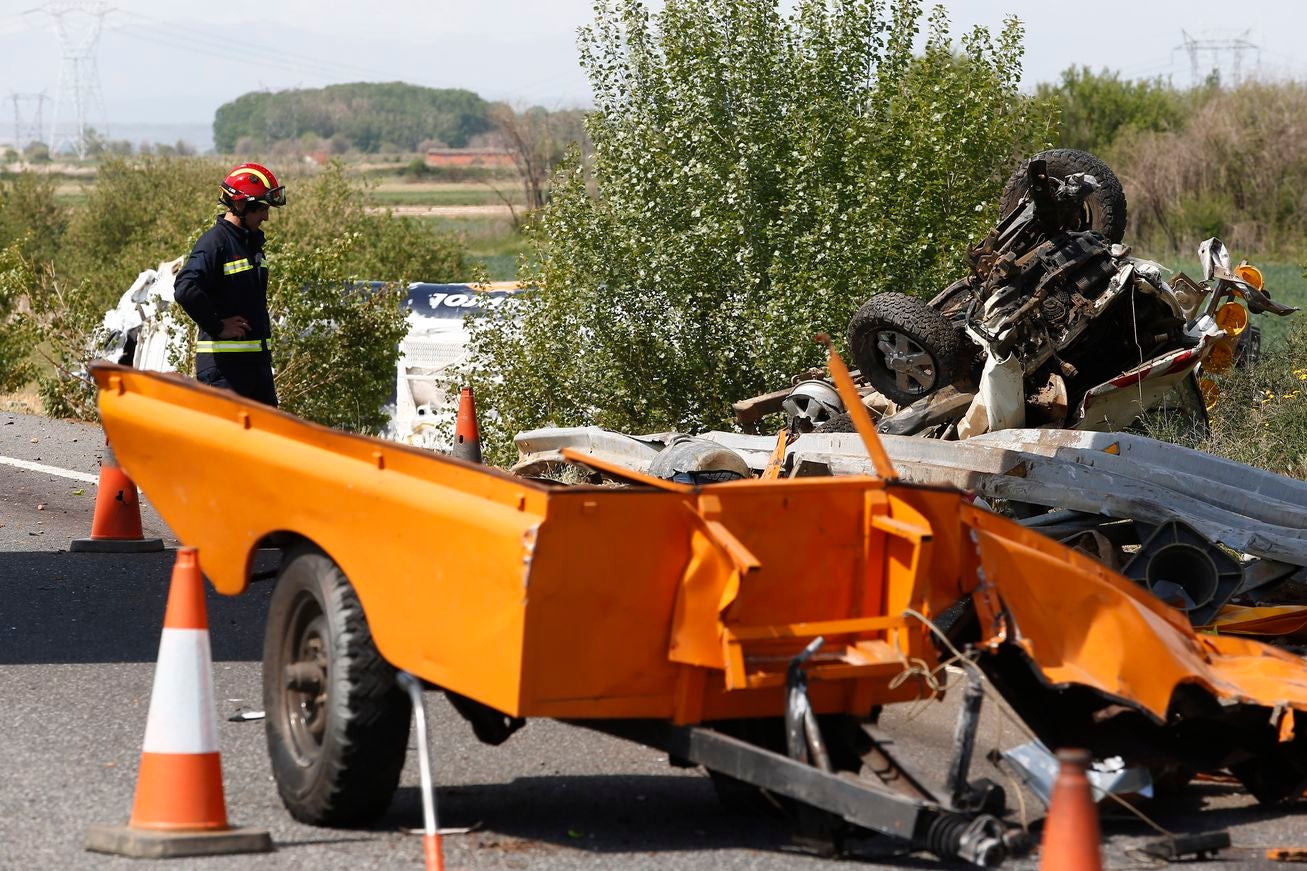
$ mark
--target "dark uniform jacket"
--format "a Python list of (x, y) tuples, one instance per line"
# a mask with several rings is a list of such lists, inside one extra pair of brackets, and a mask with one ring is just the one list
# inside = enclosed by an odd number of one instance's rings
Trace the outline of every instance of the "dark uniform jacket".
[[(198, 380), (215, 386), (232, 389), (244, 396), (275, 405), (269, 345), (271, 334), (267, 300), (268, 273), (263, 252), (264, 234), (260, 231), (248, 231), (220, 217), (215, 224), (200, 237), (175, 282), (174, 298), (199, 327), (196, 366)], [(220, 339), (223, 319), (239, 315), (249, 323), (249, 331), (240, 339)]]

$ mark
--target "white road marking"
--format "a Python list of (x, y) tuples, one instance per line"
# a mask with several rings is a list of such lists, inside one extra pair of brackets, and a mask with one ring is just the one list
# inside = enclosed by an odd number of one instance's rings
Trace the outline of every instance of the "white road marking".
[(0, 456), (0, 465), (6, 465), (29, 471), (44, 473), (91, 484), (98, 484), (98, 477), (84, 473), (15, 458)]

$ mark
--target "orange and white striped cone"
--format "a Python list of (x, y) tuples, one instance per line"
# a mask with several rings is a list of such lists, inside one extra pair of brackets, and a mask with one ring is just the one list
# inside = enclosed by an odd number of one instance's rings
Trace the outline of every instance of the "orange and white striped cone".
[(120, 468), (108, 442), (100, 469), (90, 538), (74, 539), (68, 548), (74, 552), (131, 553), (163, 551), (163, 543), (161, 538), (143, 538), (138, 489), (134, 483)]
[(127, 827), (94, 826), (88, 833), (85, 849), (137, 857), (155, 858), (269, 851), (273, 847), (267, 831), (228, 826), (223, 789), (203, 580), (194, 548), (180, 548), (173, 570), (132, 813)]

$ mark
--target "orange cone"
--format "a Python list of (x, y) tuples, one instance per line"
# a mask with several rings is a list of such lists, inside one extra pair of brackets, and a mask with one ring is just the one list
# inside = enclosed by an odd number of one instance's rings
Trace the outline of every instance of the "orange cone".
[(95, 508), (90, 538), (72, 540), (69, 550), (75, 552), (154, 552), (163, 550), (162, 538), (143, 538), (138, 489), (118, 465), (111, 448), (106, 442), (105, 455), (100, 468)]
[(1057, 752), (1060, 769), (1052, 791), (1048, 816), (1045, 821), (1040, 861), (1040, 871), (1102, 871), (1098, 815), (1087, 773), (1092, 757), (1088, 750), (1062, 749)]
[(481, 464), (482, 459), (474, 398), (471, 387), (463, 387), (460, 392), (454, 443), (452, 453), (454, 457)]
[(132, 813), (128, 827), (95, 826), (87, 833), (86, 850), (149, 858), (269, 851), (273, 846), (267, 831), (230, 828), (227, 820), (217, 739), (217, 717), (211, 675), (211, 660), (203, 582), (194, 548), (180, 548), (173, 570)]

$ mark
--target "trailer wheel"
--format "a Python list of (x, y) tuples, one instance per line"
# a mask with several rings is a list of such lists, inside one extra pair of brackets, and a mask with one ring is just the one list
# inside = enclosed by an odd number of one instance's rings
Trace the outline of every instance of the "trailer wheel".
[(268, 613), (263, 656), (263, 676), (267, 742), (274, 775), (282, 801), (295, 820), (314, 825), (349, 825), (367, 822), (385, 812), (396, 789), (406, 753), (411, 713), (409, 698), (395, 683), (395, 669), (378, 654), (356, 592), (338, 566), (324, 552), (305, 546), (288, 554), (272, 595)]

